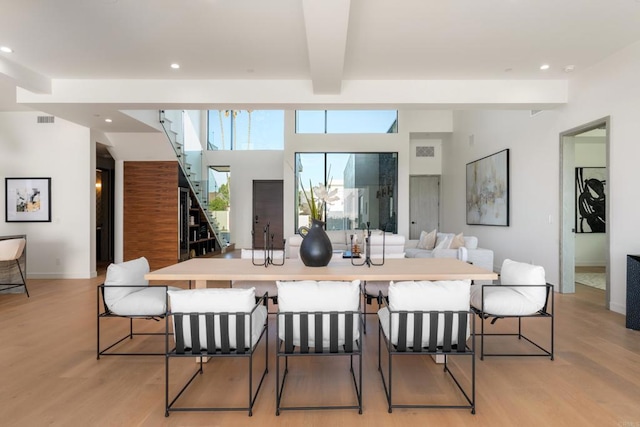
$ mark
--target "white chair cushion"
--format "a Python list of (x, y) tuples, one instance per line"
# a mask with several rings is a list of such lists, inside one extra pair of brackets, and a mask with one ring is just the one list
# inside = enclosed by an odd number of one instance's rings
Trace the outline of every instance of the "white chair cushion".
[[(255, 346), (267, 319), (267, 308), (260, 304), (254, 312), (252, 325), (250, 322), (250, 313), (256, 305), (254, 289), (211, 288), (209, 289), (197, 289), (174, 291), (170, 291), (169, 296), (172, 313), (232, 313), (245, 312), (245, 332), (244, 337), (247, 347), (251, 343)], [(207, 342), (205, 320), (204, 316), (199, 317), (199, 337), (202, 351), (207, 349)], [(231, 348), (236, 348), (236, 321), (234, 316), (229, 318), (229, 340)], [(183, 323), (184, 342), (187, 348), (191, 348), (191, 333), (190, 320), (185, 317)], [(217, 316), (214, 323), (215, 336), (220, 338), (220, 323)], [(218, 339), (216, 347), (220, 348)]]
[[(544, 267), (521, 262), (517, 262), (506, 258), (503, 262), (500, 273), (500, 285), (545, 285), (546, 283)], [(539, 309), (543, 307), (546, 300), (546, 289), (542, 286), (530, 287), (521, 287), (512, 288), (528, 298), (533, 303), (539, 306)]]
[(22, 254), (27, 241), (23, 238), (12, 239), (0, 240), (0, 261), (10, 261), (17, 260)]
[(471, 305), (478, 309), (483, 309), (484, 312), (494, 315), (503, 316), (512, 316), (531, 315), (541, 309), (542, 305), (533, 302), (515, 289), (504, 286), (489, 287), (485, 287), (484, 292), (484, 308), (482, 305), (482, 285), (478, 284), (471, 287)]
[[(287, 312), (325, 312), (336, 311), (340, 312), (351, 311), (359, 311), (360, 295), (359, 280), (349, 281), (314, 281), (307, 280), (303, 281), (287, 282), (277, 281), (278, 293), (278, 308), (280, 313)], [(323, 315), (323, 347), (328, 347), (330, 343), (329, 328), (329, 315)], [(339, 315), (339, 322), (338, 345), (344, 345), (345, 327), (344, 315)], [(294, 318), (293, 345), (300, 345), (300, 337), (299, 322)], [(353, 330), (354, 340), (359, 339), (359, 319), (354, 319)], [(310, 318), (308, 326), (310, 338), (314, 336), (315, 325), (314, 319)], [(279, 337), (284, 340), (284, 322), (280, 320), (279, 329)], [(309, 346), (315, 346), (315, 340), (309, 339)]]
[[(112, 263), (108, 266), (105, 280), (104, 299), (107, 306), (112, 310), (114, 305), (121, 299), (132, 293), (142, 290), (141, 286), (148, 286), (148, 281), (144, 279), (145, 274), (149, 272), (149, 265), (145, 256), (140, 258), (117, 264)], [(112, 286), (127, 286), (127, 285), (136, 287), (113, 288)]]
[(166, 294), (167, 290), (180, 290), (180, 288), (172, 287), (148, 286), (127, 295), (109, 306), (110, 310), (115, 314), (122, 316), (160, 316), (165, 314), (167, 310), (166, 303)]
[[(398, 341), (398, 326), (399, 316), (395, 312), (390, 319), (389, 310), (394, 311), (469, 311), (470, 291), (470, 280), (461, 280), (459, 281), (420, 281), (392, 282), (389, 286), (389, 309), (383, 307), (378, 313), (384, 334), (395, 346)], [(424, 316), (423, 324), (422, 347), (426, 346), (429, 341), (430, 327), (430, 321), (428, 316)], [(407, 345), (413, 347), (413, 315), (409, 315), (407, 323)], [(439, 319), (437, 344), (442, 345), (444, 341), (444, 315), (440, 314)], [(457, 344), (458, 319), (454, 316), (452, 344)], [(467, 339), (470, 335), (470, 331), (467, 326)]]

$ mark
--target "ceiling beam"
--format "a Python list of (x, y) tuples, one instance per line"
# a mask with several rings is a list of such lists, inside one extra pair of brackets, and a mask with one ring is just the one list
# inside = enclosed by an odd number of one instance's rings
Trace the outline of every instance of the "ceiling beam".
[(0, 75), (9, 79), (17, 86), (24, 88), (33, 92), (45, 94), (51, 94), (51, 87), (52, 89), (51, 79), (34, 71), (0, 56)]
[(350, 0), (302, 0), (309, 61), (314, 94), (339, 94), (342, 89), (342, 81), (349, 19)]

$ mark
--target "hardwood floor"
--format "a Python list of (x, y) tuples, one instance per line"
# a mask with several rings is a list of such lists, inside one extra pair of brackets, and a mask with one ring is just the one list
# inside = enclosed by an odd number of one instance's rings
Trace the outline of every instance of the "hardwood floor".
[[(588, 287), (573, 295), (556, 295), (556, 361), (545, 358), (477, 358), (477, 413), (473, 416), (468, 410), (397, 409), (387, 414), (385, 398), (377, 368), (377, 315), (367, 315), (368, 333), (364, 338), (364, 412), (359, 416), (356, 410), (322, 411), (289, 411), (275, 417), (274, 318), (269, 331), (270, 372), (256, 401), (253, 418), (242, 412), (173, 413), (167, 419), (164, 415), (164, 357), (106, 357), (96, 360), (96, 287), (103, 277), (90, 280), (29, 280), (30, 299), (23, 294), (0, 296), (0, 424), (10, 426), (246, 426), (406, 426), (410, 425), (479, 426), (603, 426), (640, 427), (640, 332), (626, 329), (624, 316), (603, 309), (601, 291)], [(291, 362), (285, 398), (302, 400), (314, 398), (326, 403), (349, 402), (354, 393), (345, 379), (348, 372), (340, 357), (327, 362)], [(394, 372), (396, 397), (439, 400), (457, 396), (456, 391), (438, 365), (428, 358), (411, 357), (401, 361)], [(188, 398), (222, 400), (245, 399), (244, 379), (246, 368), (245, 362), (226, 359), (207, 364), (204, 375), (188, 391)], [(162, 350), (162, 340), (138, 338), (127, 344), (135, 348), (156, 346)], [(174, 371), (172, 377), (184, 379), (195, 367), (189, 359)], [(534, 336), (543, 336), (544, 323), (536, 323), (529, 328)], [(322, 374), (312, 381), (299, 374), (306, 369)], [(123, 324), (109, 329), (104, 335), (113, 335), (115, 329), (125, 330)], [(160, 323), (146, 322), (152, 328), (160, 328)], [(498, 321), (501, 328), (507, 321)]]

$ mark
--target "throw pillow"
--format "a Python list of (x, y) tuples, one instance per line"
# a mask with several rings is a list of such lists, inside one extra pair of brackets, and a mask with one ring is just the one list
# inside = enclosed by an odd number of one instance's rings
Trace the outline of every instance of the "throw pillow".
[(438, 233), (434, 249), (447, 249), (450, 247), (451, 239), (452, 241), (454, 235), (451, 233)]
[(465, 241), (463, 235), (463, 233), (458, 233), (460, 234), (454, 235), (452, 239), (449, 246), (449, 249), (457, 249), (465, 246)]
[(435, 229), (430, 232), (422, 231), (420, 237), (417, 248), (421, 249), (430, 250), (434, 249), (436, 241), (437, 234), (437, 230)]

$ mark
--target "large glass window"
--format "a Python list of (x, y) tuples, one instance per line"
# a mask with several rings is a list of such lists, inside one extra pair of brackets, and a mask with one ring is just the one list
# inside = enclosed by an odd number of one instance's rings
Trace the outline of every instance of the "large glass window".
[(208, 209), (214, 219), (222, 238), (227, 242), (231, 242), (230, 215), (231, 210), (230, 187), (230, 166), (209, 166), (208, 195)]
[(207, 144), (209, 150), (282, 150), (284, 146), (284, 110), (208, 110), (208, 119)]
[(398, 115), (396, 110), (296, 110), (296, 133), (307, 134), (338, 134), (361, 133), (397, 133), (397, 119)]
[(296, 169), (296, 231), (300, 226), (310, 226), (310, 214), (303, 192), (309, 193), (310, 187), (324, 186), (337, 190), (337, 200), (325, 206), (324, 216), (327, 230), (363, 229), (368, 221), (371, 229), (382, 229), (397, 234), (397, 153), (295, 153)]

